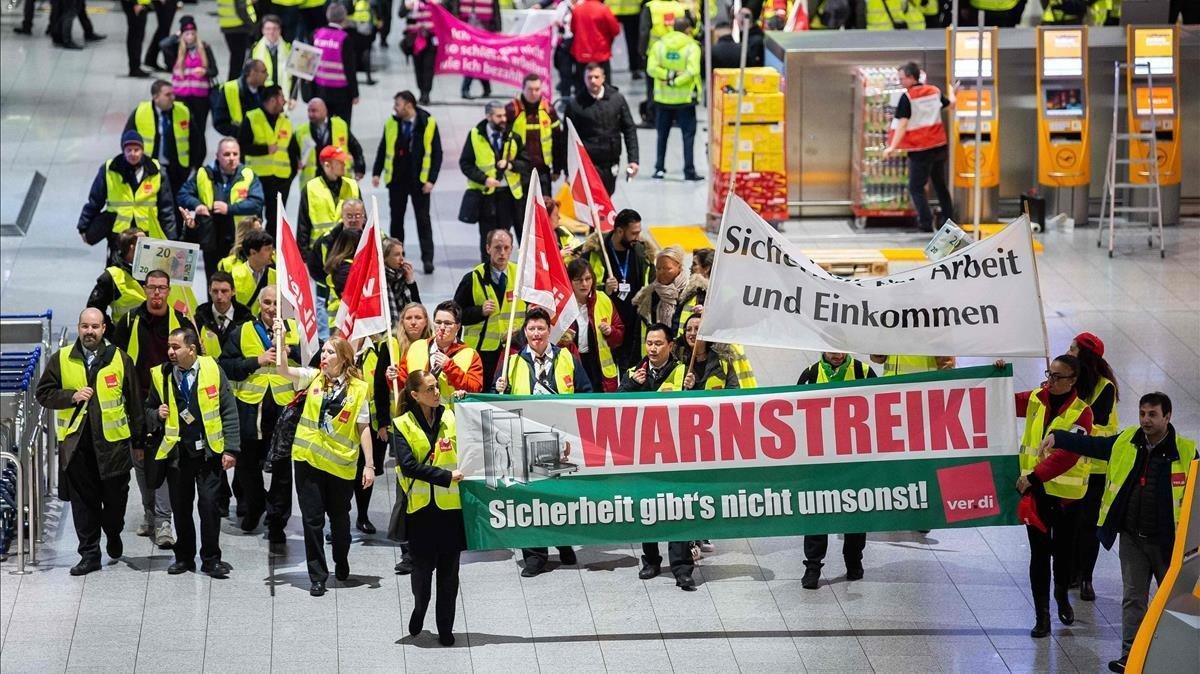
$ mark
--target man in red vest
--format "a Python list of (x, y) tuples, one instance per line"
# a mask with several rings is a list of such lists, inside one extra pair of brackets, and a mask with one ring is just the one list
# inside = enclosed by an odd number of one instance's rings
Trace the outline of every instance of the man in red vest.
[(901, 95), (896, 107), (889, 133), (889, 142), (882, 154), (886, 159), (901, 150), (907, 152), (909, 171), (908, 188), (912, 202), (918, 214), (919, 227), (924, 231), (934, 231), (934, 220), (925, 194), (926, 183), (932, 180), (939, 202), (941, 219), (955, 219), (950, 191), (947, 186), (947, 134), (941, 118), (942, 109), (948, 107), (953, 110), (955, 95), (952, 89), (948, 98), (943, 96), (938, 88), (922, 81), (920, 66), (914, 62), (908, 62), (899, 68), (900, 83), (908, 90)]

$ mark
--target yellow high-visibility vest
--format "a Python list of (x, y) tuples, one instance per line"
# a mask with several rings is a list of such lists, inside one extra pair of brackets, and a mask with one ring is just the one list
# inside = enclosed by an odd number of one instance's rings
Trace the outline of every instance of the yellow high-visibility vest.
[(264, 111), (259, 107), (247, 113), (246, 119), (250, 126), (255, 144), (268, 146), (273, 144), (277, 146), (276, 152), (263, 155), (245, 155), (246, 165), (256, 174), (263, 177), (289, 178), (291, 174), (291, 166), (288, 149), (292, 137), (293, 129), (291, 122), (285, 113), (280, 113), (273, 127), (269, 122)]
[[(1031, 473), (1037, 465), (1040, 444), (1047, 434), (1055, 430), (1071, 430), (1087, 407), (1085, 402), (1076, 397), (1064, 413), (1055, 417), (1047, 427), (1045, 423), (1046, 409), (1035, 391), (1030, 395), (1026, 415), (1026, 422), (1019, 459), (1020, 469), (1022, 476)], [(1079, 459), (1071, 469), (1043, 485), (1045, 492), (1050, 495), (1068, 499), (1081, 499), (1086, 493), (1091, 460), (1085, 457)]]
[[(1107, 423), (1102, 426), (1093, 423), (1091, 435), (1101, 437), (1111, 436), (1117, 434), (1120, 427), (1116, 400), (1115, 399), (1115, 387), (1112, 381), (1102, 375), (1094, 387), (1090, 399), (1085, 401), (1090, 407), (1107, 387), (1114, 387), (1114, 397), (1113, 406)], [(1091, 474), (1107, 474), (1108, 462), (1096, 459), (1091, 459)]]
[(339, 221), (342, 202), (348, 199), (360, 199), (360, 192), (358, 183), (343, 176), (337, 195), (332, 194), (324, 178), (319, 176), (308, 181), (305, 185), (311, 230), (311, 240), (314, 244), (323, 236), (335, 227)]
[[(394, 420), (394, 429), (404, 437), (418, 463), (424, 463), (429, 452), (436, 451), (429, 464), (452, 472), (458, 466), (456, 449), (457, 445), (455, 419), (452, 409), (446, 408), (442, 412), (437, 435), (438, 445), (436, 449), (431, 446), (425, 433), (410, 411)], [(453, 482), (449, 487), (440, 487), (425, 481), (404, 477), (398, 464), (396, 469), (401, 481), (401, 487), (409, 492), (407, 514), (415, 513), (433, 501), (442, 510), (461, 510), (461, 502), (458, 484)]]
[[(411, 344), (405, 356), (406, 372), (402, 374), (406, 376), (417, 371), (428, 371), (431, 338), (416, 341)], [(468, 346), (464, 346), (455, 353), (451, 358), (458, 368), (464, 371), (469, 370), (472, 363), (477, 354), (476, 350)], [(439, 391), (442, 404), (449, 408), (453, 406), (454, 387), (449, 384), (444, 370), (438, 374)]]
[[(1133, 426), (1122, 431), (1115, 443), (1107, 463), (1108, 467), (1105, 491), (1102, 496), (1097, 525), (1103, 526), (1109, 511), (1125, 481), (1128, 477), (1136, 461), (1137, 449), (1132, 440), (1140, 427)], [(1175, 436), (1176, 447), (1178, 458), (1172, 461), (1171, 468), (1172, 499), (1174, 522), (1178, 523), (1182, 501), (1186, 485), (1186, 475), (1191, 462), (1196, 459), (1197, 448), (1196, 441), (1182, 436), (1177, 432)]]
[[(205, 437), (211, 450), (217, 454), (223, 453), (225, 445), (223, 427), (219, 405), (220, 383), (220, 370), (215, 360), (208, 356), (198, 356), (199, 373), (191, 394), (195, 396), (200, 410)], [(180, 408), (175, 398), (174, 389), (163, 374), (163, 367), (154, 367), (151, 371), (152, 386), (159, 394), (161, 401), (168, 405), (168, 414), (164, 422), (164, 433), (156, 454), (156, 461), (168, 458), (181, 439), (180, 428)]]
[[(318, 156), (316, 149), (316, 142), (312, 139), (311, 122), (306, 122), (296, 129), (296, 139), (300, 146), (304, 164), (300, 174), (301, 184), (305, 184), (317, 176)], [(339, 116), (330, 116), (327, 122), (330, 128), (330, 145), (340, 149), (349, 157), (349, 128), (345, 121)]]
[[(123, 389), (125, 372), (122, 352), (117, 348), (110, 363), (97, 372), (94, 389), (101, 413), (102, 435), (109, 443), (131, 438), (129, 421), (125, 411), (125, 400), (123, 396)], [(71, 358), (72, 348), (65, 348), (59, 351), (59, 361), (62, 389), (78, 391), (88, 386), (86, 370), (83, 358)], [(87, 415), (88, 403), (84, 403), (77, 413), (75, 407), (55, 410), (55, 423), (56, 437), (60, 442), (77, 432), (81, 427)]]
[[(552, 145), (553, 135), (562, 125), (561, 120), (550, 118), (550, 103), (543, 97), (539, 102), (536, 114), (543, 160), (547, 166), (552, 166)], [(522, 96), (518, 95), (513, 100), (516, 119), (510, 121), (510, 127), (512, 134), (524, 140), (527, 136), (527, 119)]]
[(151, 158), (150, 161), (157, 171), (152, 174), (147, 170), (136, 190), (132, 189), (120, 173), (112, 170), (112, 160), (106, 162), (106, 211), (116, 213), (112, 232), (117, 235), (135, 225), (147, 232), (148, 237), (162, 239), (167, 238), (159, 222), (158, 204), (157, 202), (162, 180), (162, 171), (157, 161)]
[[(172, 112), (172, 125), (176, 152), (179, 165), (185, 168), (190, 166), (190, 138), (189, 133), (191, 122), (190, 110), (183, 104), (179, 102), (174, 102)], [(145, 156), (156, 157), (155, 138), (158, 126), (157, 122), (158, 112), (151, 101), (142, 101), (135, 110), (134, 121), (136, 130), (143, 137), (143, 145)]]
[[(479, 132), (478, 128), (472, 128), (469, 138), (472, 147), (477, 168), (489, 178), (496, 179), (497, 172), (496, 165), (498, 159), (493, 147), (487, 137)], [(515, 134), (505, 134), (502, 139), (501, 158), (511, 163), (517, 157), (518, 147)], [(514, 199), (521, 199), (523, 195), (523, 189), (520, 176), (514, 171), (504, 170), (505, 180)], [(468, 179), (467, 184), (468, 189), (480, 191), (487, 196), (494, 193), (497, 188), (489, 187), (482, 183), (478, 183)]]
[[(383, 175), (383, 181), (385, 185), (391, 185), (396, 143), (399, 137), (399, 123), (394, 116), (390, 116), (385, 123), (385, 159)], [(436, 122), (433, 116), (428, 116), (422, 136), (423, 155), (418, 179), (422, 183), (428, 182), (431, 169), (433, 150), (432, 146), (436, 128)]]
[[(508, 393), (514, 395), (532, 395), (534, 386), (534, 370), (526, 359), (515, 353), (508, 358)], [(560, 348), (554, 358), (553, 373), (557, 394), (569, 394), (575, 392), (575, 377), (574, 358), (571, 352), (567, 349)]]
[[(259, 368), (242, 382), (231, 382), (235, 397), (246, 404), (255, 405), (261, 403), (269, 389), (275, 402), (279, 406), (287, 405), (296, 396), (291, 380), (278, 374), (273, 363)], [(255, 327), (259, 320), (243, 322), (238, 337), (242, 356), (246, 358), (255, 358), (268, 350)], [(299, 336), (294, 319), (287, 319), (285, 323), (286, 333), (284, 338), (285, 346), (299, 345)], [(294, 366), (299, 365), (290, 359), (288, 363)]]
[(490, 281), (491, 268), (483, 264), (477, 265), (471, 273), (472, 281), (472, 295), (475, 306), (482, 306), (489, 299), (496, 304), (497, 310), (479, 323), (463, 326), (463, 342), (481, 352), (488, 352), (500, 349), (510, 329), (509, 315), (511, 303), (516, 302), (516, 311), (511, 326), (518, 326), (523, 324), (527, 303), (515, 297), (516, 271), (516, 264), (510, 261), (506, 268), (506, 286), (503, 298), (498, 298)]
[(331, 411), (332, 415), (326, 428), (321, 427), (321, 416), (324, 397), (325, 376), (319, 373), (308, 388), (304, 408), (297, 427), (291, 458), (345, 480), (353, 480), (356, 474), (358, 456), (361, 448), (357, 422), (359, 412), (368, 397), (367, 383), (354, 377), (347, 377), (344, 399), (340, 409)]
[(106, 268), (113, 282), (117, 295), (109, 307), (112, 320), (118, 320), (145, 302), (147, 298), (143, 287), (129, 272), (118, 266), (114, 265)]

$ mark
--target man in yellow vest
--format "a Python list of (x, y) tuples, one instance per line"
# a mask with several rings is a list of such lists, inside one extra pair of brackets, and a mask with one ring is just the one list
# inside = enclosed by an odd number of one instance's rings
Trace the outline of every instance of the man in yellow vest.
[(925, 18), (921, 8), (916, 0), (865, 0), (865, 26), (867, 30), (925, 30)]
[[(1162, 585), (1173, 549), (1187, 475), (1191, 462), (1197, 459), (1196, 440), (1179, 435), (1171, 423), (1172, 403), (1168, 396), (1160, 391), (1143, 395), (1139, 402), (1139, 425), (1128, 427), (1116, 436), (1089, 436), (1056, 430), (1046, 437), (1039, 450), (1044, 454), (1055, 448), (1108, 463), (1107, 476), (1098, 521), (1100, 542), (1109, 550), (1119, 537), (1119, 554), (1123, 583), (1122, 612), (1122, 657), (1107, 664), (1111, 672), (1123, 672), (1133, 642), (1147, 609), (1151, 579)], [(1020, 492), (1040, 483), (1036, 476), (1026, 477), (1016, 485)], [(1057, 463), (1069, 469), (1075, 461), (1055, 462), (1055, 453), (1044, 461)], [(1047, 480), (1056, 475), (1040, 476)]]
[(687, 32), (692, 26), (687, 18), (676, 18), (672, 30), (656, 41), (647, 57), (647, 75), (655, 81), (653, 95), (657, 134), (657, 155), (654, 179), (665, 178), (665, 158), (670, 129), (677, 125), (682, 132), (684, 163), (684, 179), (688, 181), (704, 180), (696, 171), (694, 163), (694, 142), (696, 131), (696, 106), (702, 90), (701, 50), (698, 44)]
[[(639, 21), (639, 47), (638, 53), (647, 67), (650, 53), (659, 39), (674, 29), (676, 19), (687, 18), (689, 27), (696, 25), (696, 19), (689, 6), (678, 0), (649, 0), (643, 4)], [(646, 77), (646, 99), (643, 104), (644, 108), (640, 110), (642, 122), (639, 128), (655, 128), (655, 114), (654, 80), (647, 70)]]
[(207, 166), (201, 166), (180, 190), (178, 198), (185, 240), (198, 242), (203, 252), (206, 275), (209, 279), (217, 271), (220, 261), (230, 253), (235, 236), (235, 220), (247, 216), (260, 216), (263, 209), (264, 195), (261, 181), (248, 167), (241, 163), (240, 145), (235, 138), (225, 137), (218, 142), (215, 162)]
[(170, 181), (172, 193), (177, 194), (193, 167), (193, 158), (190, 151), (191, 113), (185, 105), (175, 100), (174, 88), (171, 82), (159, 79), (152, 83), (150, 100), (143, 101), (129, 114), (124, 131), (135, 130), (144, 140), (144, 154), (155, 159), (164, 170)]
[[(277, 350), (272, 328), (279, 310), (275, 286), (266, 286), (259, 296), (260, 309), (256, 320), (242, 323), (225, 341), (219, 363), (233, 384), (241, 421), (241, 460), (235, 473), (235, 493), (239, 496), (236, 510), (243, 532), (255, 531), (265, 511), (270, 545), (281, 545), (287, 540), (284, 531), (292, 509), (292, 472), (290, 458), (271, 462), (272, 483), (269, 491), (264, 488), (263, 470), (279, 413), (295, 396), (290, 380), (276, 373), (275, 362)], [(288, 318), (283, 348), (287, 349), (287, 362), (295, 367), (299, 365), (299, 335), (294, 320)]]
[(286, 113), (286, 97), (278, 85), (262, 87), (262, 106), (246, 113), (245, 122), (239, 129), (238, 140), (247, 165), (262, 182), (265, 213), (264, 228), (274, 236), (276, 231), (278, 196), (286, 207), (292, 181), (297, 172), (300, 156), (299, 147), (291, 122)]
[(520, 237), (523, 224), (523, 176), (529, 175), (523, 147), (523, 140), (508, 129), (508, 119), (504, 105), (497, 101), (489, 101), (485, 107), (485, 118), (470, 131), (459, 160), (459, 167), (468, 181), (459, 213), (459, 221), (478, 224), (481, 258), (485, 263), (488, 259), (487, 242), (488, 233), (495, 229), (512, 230)]
[(539, 75), (531, 73), (525, 76), (521, 93), (506, 105), (505, 111), (511, 133), (523, 141), (522, 153), (526, 161), (524, 177), (526, 184), (533, 168), (538, 171), (543, 195), (552, 195), (551, 185), (566, 168), (565, 128), (548, 99), (543, 94), (544, 83)]
[[(219, 27), (230, 54), (229, 66), (227, 72), (231, 74), (237, 72), (245, 60), (247, 47), (255, 31), (257, 15), (253, 0), (217, 0), (217, 14)], [(264, 27), (266, 21), (264, 16)]]
[[(334, 276), (325, 266), (331, 252), (344, 233), (354, 232), (360, 235), (367, 223), (366, 207), (360, 199), (352, 198), (341, 202), (341, 215), (337, 224), (314, 242), (307, 255), (306, 263), (316, 288), (316, 318), (318, 325), (318, 337), (323, 340), (328, 339), (335, 322), (341, 302)], [(346, 283), (344, 277), (340, 283)]]
[(234, 467), (240, 449), (238, 412), (230, 383), (213, 357), (200, 355), (199, 337), (190, 326), (172, 330), (168, 340), (169, 362), (153, 368), (150, 390), (145, 406), (152, 434), (160, 439), (154, 460), (165, 475), (172, 502), (178, 536), (174, 549), (175, 561), (167, 569), (167, 574), (176, 575), (196, 570), (196, 534), (193, 516), (193, 503), (198, 499), (197, 511), (200, 522), (200, 572), (215, 578), (226, 578), (232, 567), (221, 559), (219, 500), (224, 471)]
[[(478, 351), (483, 363), (484, 380), (490, 392), (508, 333), (519, 322), (524, 320), (525, 303), (515, 296), (516, 278), (516, 264), (510, 261), (513, 248), (513, 237), (504, 229), (489, 231), (486, 238), (487, 263), (479, 265), (463, 276), (455, 292), (454, 300), (462, 310), (463, 342)], [(509, 323), (511, 309), (515, 301), (514, 326)]]
[(926, 356), (873, 354), (869, 357), (872, 363), (882, 366), (882, 376), (893, 376), (949, 369), (954, 369), (957, 360), (952, 356)]
[(106, 327), (111, 328), (112, 324), (147, 300), (141, 284), (132, 276), (132, 263), (138, 240), (146, 235), (140, 228), (132, 227), (119, 234), (117, 249), (109, 258), (109, 265), (97, 279), (96, 284), (90, 294), (86, 306), (96, 308), (103, 312), (111, 312), (111, 319), (106, 315)]
[(305, 185), (316, 176), (321, 167), (318, 157), (320, 152), (327, 146), (334, 145), (353, 158), (353, 171), (356, 180), (361, 180), (365, 174), (365, 161), (361, 146), (351, 131), (346, 121), (339, 116), (330, 116), (325, 102), (319, 98), (310, 98), (307, 107), (308, 121), (296, 129), (296, 138), (301, 151), (300, 176), (300, 185)]
[[(550, 343), (551, 318), (543, 307), (534, 307), (527, 312), (523, 328), (525, 346), (508, 358), (507, 372), (503, 369), (496, 374), (495, 392), (503, 394), (524, 395), (559, 395), (592, 392), (592, 386), (578, 357), (569, 350)], [(521, 573), (522, 577), (534, 577), (547, 571), (548, 547), (522, 549), (525, 566)], [(572, 566), (578, 562), (572, 546), (557, 546), (562, 566)]]
[(223, 136), (238, 137), (240, 128), (248, 111), (257, 108), (261, 103), (261, 90), (268, 76), (265, 64), (258, 59), (252, 59), (243, 64), (239, 78), (229, 80), (216, 89), (212, 98), (212, 119), (214, 128)]
[(244, 305), (253, 313), (259, 312), (259, 297), (266, 287), (277, 285), (276, 271), (273, 266), (274, 254), (274, 241), (270, 234), (261, 230), (255, 230), (248, 233), (243, 240), (241, 250), (242, 259), (233, 266), (230, 273), (233, 279), (235, 296), (238, 302)]
[(132, 226), (137, 226), (154, 238), (177, 239), (175, 209), (169, 180), (157, 162), (145, 153), (142, 136), (136, 131), (125, 131), (121, 138), (122, 153), (101, 165), (90, 189), (88, 199), (82, 209), (77, 225), (82, 241), (90, 246), (106, 240), (111, 255), (116, 249), (118, 235)]
[(346, 176), (346, 164), (350, 159), (349, 155), (336, 145), (326, 145), (317, 156), (322, 166), (316, 177), (304, 184), (301, 191), (297, 229), (297, 243), (301, 251), (306, 251), (337, 224), (343, 202), (349, 199), (361, 199), (358, 183)]
[(440, 173), (443, 158), (440, 132), (436, 121), (427, 110), (417, 107), (417, 100), (410, 91), (401, 91), (394, 96), (393, 115), (387, 119), (377, 152), (372, 173), (372, 186), (379, 187), (381, 182), (387, 186), (390, 215), (390, 235), (401, 242), (405, 242), (405, 218), (408, 200), (412, 202), (424, 273), (431, 274), (434, 270), (434, 246), (430, 213), (431, 193)]
[(266, 85), (279, 85), (287, 97), (292, 98), (292, 77), (285, 67), (289, 59), (292, 47), (290, 42), (283, 38), (281, 18), (273, 13), (263, 16), (261, 27), (262, 37), (254, 43), (250, 50), (250, 58), (262, 61), (267, 69)]
[(99, 309), (89, 308), (81, 312), (77, 325), (79, 336), (74, 345), (55, 352), (48, 360), (35, 388), (35, 398), (45, 408), (54, 410), (60, 469), (60, 493), (66, 492), (77, 537), (80, 562), (69, 570), (73, 577), (101, 569), (100, 536), (102, 530), (107, 538), (106, 551), (114, 561), (123, 555), (122, 531), (129, 490), (129, 474), (132, 452), (143, 452), (144, 420), (133, 362), (119, 349), (105, 340), (105, 317)]

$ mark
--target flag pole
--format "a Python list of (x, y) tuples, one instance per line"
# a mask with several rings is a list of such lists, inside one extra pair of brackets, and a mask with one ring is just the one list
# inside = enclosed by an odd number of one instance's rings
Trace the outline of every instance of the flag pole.
[(1048, 330), (1046, 320), (1036, 254), (1034, 247), (1035, 243), (1032, 231), (1032, 223), (1030, 219), (1029, 202), (1026, 201), (1024, 208), (1026, 234), (1028, 238), (1033, 273), (1037, 295), (1038, 307), (1041, 320), (1045, 353), (1044, 358), (1047, 372), (1050, 367)]
[[(501, 354), (503, 360), (502, 369), (502, 378), (508, 382), (509, 352), (511, 347), (517, 300), (515, 293), (509, 309), (508, 328), (506, 338), (505, 347)], [(531, 211), (534, 207), (534, 196), (541, 198), (539, 177), (536, 168), (532, 170), (530, 181), (531, 196), (526, 202), (525, 222), (529, 223)], [(520, 284), (522, 277), (524, 259), (527, 253), (524, 246), (528, 239), (529, 232), (523, 227), (523, 240), (518, 242), (519, 255), (515, 272), (516, 276), (513, 283)]]
[[(600, 252), (608, 277), (615, 278), (612, 268), (612, 264), (607, 255), (604, 244), (597, 212), (591, 190), (591, 184), (586, 172), (582, 167), (582, 158), (578, 167), (580, 179), (584, 181), (586, 187), (585, 192), (590, 215), (591, 225), (597, 240)], [(577, 133), (572, 122), (568, 118), (569, 142), (580, 144)]]
[[(387, 329), (385, 333), (385, 343), (387, 347), (391, 364), (399, 368), (399, 357), (397, 345), (392, 337), (394, 327), (393, 318), (391, 314), (390, 288), (386, 287), (380, 289), (383, 300), (381, 308), (387, 317)], [(386, 272), (381, 241), (382, 237), (382, 231), (380, 227), (379, 212), (377, 195), (372, 195), (372, 220), (377, 232), (376, 248), (378, 252), (379, 262), (379, 269), (383, 271), (386, 281)], [(399, 371), (397, 376), (391, 383), (392, 400), (391, 405), (394, 414), (400, 398), (399, 377)]]
[[(275, 335), (277, 346), (275, 359), (277, 368), (286, 364), (286, 347), (283, 331), (272, 325), (272, 329)], [(275, 229), (277, 236), (284, 225), (283, 222), (284, 206), (281, 193), (276, 193), (276, 216)], [(279, 274), (276, 273), (275, 293), (276, 299), (276, 319), (281, 318), (282, 302), (279, 286)], [(282, 326), (282, 320), (278, 322)]]

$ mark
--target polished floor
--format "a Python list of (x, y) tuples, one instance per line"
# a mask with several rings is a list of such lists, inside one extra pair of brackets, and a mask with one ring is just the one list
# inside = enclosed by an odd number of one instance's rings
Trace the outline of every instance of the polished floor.
[[(222, 525), (222, 548), (234, 571), (228, 580), (165, 573), (171, 554), (127, 533), (124, 558), (83, 579), (66, 573), (77, 560), (68, 504), (51, 500), (40, 562), (25, 576), (12, 575), (12, 560), (0, 566), (0, 671), (16, 673), (85, 670), (117, 672), (536, 671), (795, 671), (960, 672), (1099, 671), (1120, 652), (1120, 578), (1115, 553), (1102, 552), (1096, 576), (1097, 602), (1075, 602), (1078, 622), (1038, 641), (1027, 636), (1034, 614), (1027, 590), (1028, 547), (1023, 529), (1013, 527), (869, 535), (862, 581), (847, 582), (835, 540), (819, 590), (803, 590), (801, 539), (721, 540), (698, 568), (699, 592), (683, 594), (667, 578), (639, 581), (634, 546), (583, 548), (578, 563), (531, 580), (519, 578), (519, 556), (508, 550), (465, 554), (455, 647), (442, 649), (429, 632), (411, 639), (404, 630), (412, 603), (407, 579), (391, 573), (399, 552), (380, 536), (354, 535), (351, 579), (319, 600), (309, 597), (299, 520), (292, 518), (286, 555), (271, 556), (261, 535), (244, 535), (229, 520)], [(28, 236), (0, 239), (0, 304), (4, 313), (54, 309), (57, 326), (71, 325), (103, 263), (103, 253), (80, 244), (74, 226), (99, 163), (116, 153), (120, 129), (134, 104), (148, 95), (149, 82), (124, 79), (123, 20), (115, 4), (94, 2), (98, 29), (111, 39), (79, 53), (53, 50), (46, 39), (13, 36), (6, 14), (0, 49), (0, 221), (14, 221), (33, 170), (49, 179)], [(1121, 418), (1134, 421), (1138, 394), (1161, 389), (1174, 397), (1177, 428), (1193, 437), (1200, 429), (1200, 234), (1193, 222), (1169, 231), (1166, 261), (1131, 244), (1111, 261), (1094, 244), (1095, 230), (1048, 233), (1040, 266), (1049, 335), (1060, 352), (1078, 330), (1102, 336), (1122, 384)], [(434, 200), (438, 270), (418, 280), (429, 303), (446, 298), (476, 258), (476, 228), (454, 220), (464, 182), (456, 166), (462, 140), (482, 115), (482, 104), (458, 99), (458, 78), (438, 78), (431, 110), (440, 122), (447, 155)], [(674, 179), (653, 181), (646, 175), (618, 188), (617, 205), (636, 207), (650, 224), (699, 224), (703, 219), (704, 187), (682, 182), (678, 134), (672, 138), (668, 167)], [(355, 112), (355, 130), (371, 161), (393, 91), (413, 85), (410, 69), (395, 48), (375, 56), (383, 71)], [(810, 246), (924, 245), (919, 236), (897, 232), (859, 236), (842, 222), (789, 223), (787, 236)], [(808, 364), (808, 355), (761, 350), (751, 356), (765, 384), (788, 383)], [(1031, 388), (1040, 379), (1041, 361), (1016, 362), (1018, 383)], [(370, 509), (375, 524), (385, 523), (393, 494), (380, 487)], [(216, 37), (214, 4), (206, 0), (197, 14), (203, 34)], [(642, 166), (652, 167), (654, 134), (641, 131)], [(642, 87), (620, 71), (616, 83), (637, 99)], [(220, 38), (213, 40), (219, 63), (227, 62)], [(378, 194), (386, 216), (386, 193), (366, 187), (366, 194)], [(130, 530), (139, 510), (130, 503)]]

